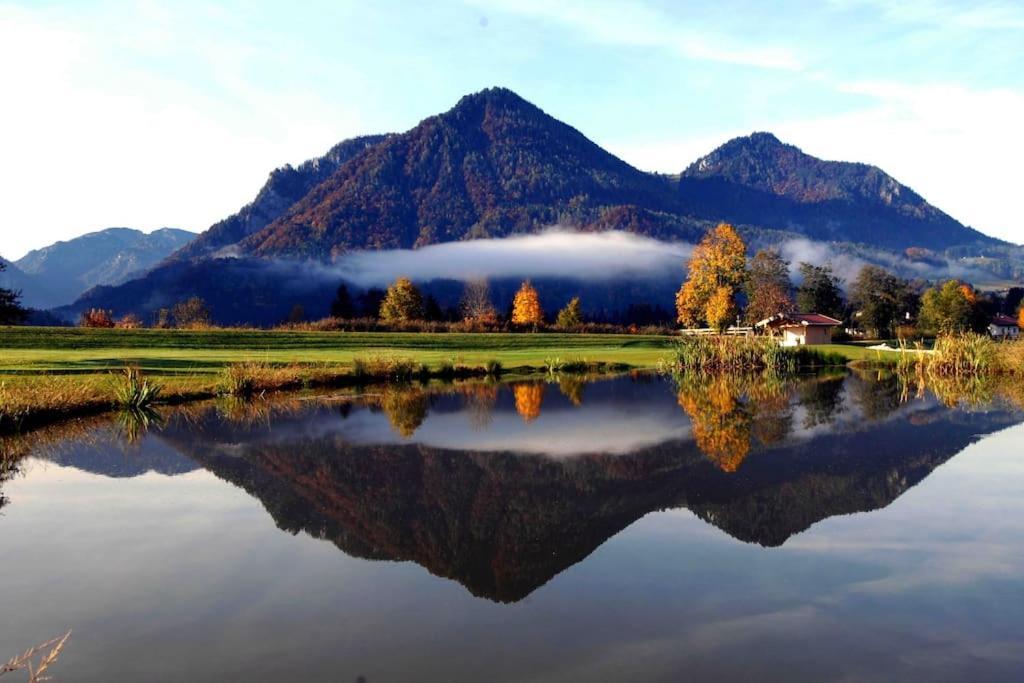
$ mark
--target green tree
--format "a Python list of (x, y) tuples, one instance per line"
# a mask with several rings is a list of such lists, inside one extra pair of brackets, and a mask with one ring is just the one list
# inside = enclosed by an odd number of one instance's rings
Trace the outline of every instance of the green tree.
[[(20, 292), (4, 288), (0, 288), (0, 324), (7, 325), (19, 324), (25, 321), (28, 316), (28, 311), (20, 305)], [(6, 271), (6, 264), (0, 260), (0, 272)]]
[(335, 297), (330, 306), (330, 313), (331, 317), (341, 319), (352, 319), (355, 315), (355, 309), (351, 295), (346, 284), (342, 282), (337, 289)]
[(687, 279), (676, 295), (677, 320), (682, 324), (691, 327), (704, 323), (721, 330), (731, 321), (735, 308), (735, 299), (746, 280), (746, 244), (731, 225), (722, 223), (708, 233), (695, 249), (689, 262)]
[(862, 268), (851, 288), (851, 304), (854, 308), (860, 324), (867, 331), (879, 337), (892, 336), (896, 325), (916, 312), (917, 305), (916, 298), (908, 282), (877, 266), (867, 265)]
[(842, 319), (843, 310), (842, 281), (835, 276), (831, 265), (817, 266), (807, 263), (800, 263), (799, 268), (802, 280), (797, 292), (796, 304), (800, 312), (824, 314), (838, 319)]
[(580, 297), (573, 297), (564, 308), (559, 311), (556, 320), (556, 325), (561, 328), (572, 328), (577, 327), (583, 324), (583, 318)]
[(919, 324), (921, 331), (930, 334), (949, 334), (967, 331), (972, 328), (976, 300), (971, 289), (956, 280), (949, 280), (926, 291), (922, 297)]
[(420, 292), (408, 278), (400, 277), (389, 287), (380, 306), (379, 316), (381, 320), (389, 322), (419, 320), (423, 318), (423, 298)]
[(759, 250), (751, 261), (746, 290), (748, 304), (745, 313), (745, 319), (748, 324), (753, 324), (777, 314), (792, 312), (795, 306), (792, 296), (792, 285), (789, 275), (789, 264), (775, 250)]

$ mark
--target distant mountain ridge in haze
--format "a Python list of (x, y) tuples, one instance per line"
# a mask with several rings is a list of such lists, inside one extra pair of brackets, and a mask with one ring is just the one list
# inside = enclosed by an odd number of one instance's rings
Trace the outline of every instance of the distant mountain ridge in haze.
[[(973, 251), (1010, 246), (959, 223), (873, 165), (819, 160), (765, 132), (732, 140), (692, 164), (677, 178), (644, 172), (618, 158), (508, 89), (492, 88), (462, 98), (450, 111), (427, 118), (406, 133), (356, 138), (342, 142), (323, 157), (274, 171), (253, 202), (219, 223), (143, 278), (123, 287), (99, 287), (74, 305), (70, 312), (91, 306), (146, 313), (169, 297), (203, 296), (218, 314), (218, 298), (243, 288), (243, 283), (215, 282), (220, 271), (229, 279), (252, 267), (228, 268), (226, 260), (210, 261), (211, 256), (241, 257), (263, 261), (281, 259), (331, 261), (350, 251), (415, 248), (438, 243), (539, 232), (555, 224), (582, 231), (620, 230), (668, 241), (697, 242), (709, 227), (722, 220), (736, 223), (753, 244), (764, 245), (798, 237), (900, 251), (914, 246), (939, 251), (955, 247)], [(270, 287), (263, 300), (282, 288)]]
[(57, 242), (46, 247), (32, 251), (13, 263), (25, 277), (22, 285), (24, 304), (44, 308), (72, 302), (84, 292), (94, 286), (119, 284), (132, 277), (140, 275), (195, 238), (195, 233), (173, 228), (160, 228), (148, 234), (131, 228), (115, 227), (85, 234), (70, 240)]

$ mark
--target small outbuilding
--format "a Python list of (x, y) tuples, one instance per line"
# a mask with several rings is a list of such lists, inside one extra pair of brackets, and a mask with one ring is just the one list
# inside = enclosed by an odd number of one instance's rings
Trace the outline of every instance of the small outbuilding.
[(756, 323), (755, 328), (764, 331), (773, 336), (779, 336), (782, 346), (797, 346), (827, 344), (831, 343), (834, 329), (842, 325), (840, 321), (825, 315), (814, 313), (791, 313), (776, 315)]
[(1018, 320), (1006, 315), (1000, 314), (995, 316), (989, 326), (989, 333), (993, 338), (1002, 340), (1005, 339), (1014, 340), (1019, 338), (1020, 334), (1020, 328)]

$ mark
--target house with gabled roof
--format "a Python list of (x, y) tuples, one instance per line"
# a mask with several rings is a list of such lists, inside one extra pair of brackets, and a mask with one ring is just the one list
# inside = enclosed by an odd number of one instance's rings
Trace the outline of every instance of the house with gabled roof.
[(831, 343), (834, 329), (842, 325), (842, 321), (817, 313), (781, 313), (754, 324), (755, 328), (773, 336), (779, 337), (782, 346), (797, 346), (827, 344)]
[(993, 319), (988, 328), (990, 336), (996, 339), (1018, 339), (1020, 335), (1020, 327), (1018, 319), (1003, 314), (997, 314)]

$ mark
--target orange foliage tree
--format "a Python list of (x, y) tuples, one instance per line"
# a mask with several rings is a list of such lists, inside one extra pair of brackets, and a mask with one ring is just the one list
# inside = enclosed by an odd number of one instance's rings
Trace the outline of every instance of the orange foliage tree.
[(689, 263), (687, 279), (676, 295), (677, 321), (690, 328), (704, 323), (722, 332), (736, 312), (736, 295), (746, 280), (746, 244), (731, 225), (723, 223), (708, 233), (694, 251)]
[(511, 323), (518, 325), (538, 325), (543, 323), (543, 315), (538, 294), (536, 290), (529, 281), (524, 281), (514, 297)]
[(115, 324), (109, 311), (100, 309), (93, 308), (82, 314), (80, 322), (81, 327), (98, 328), (113, 328)]
[(1023, 306), (1019, 309), (1018, 314), (1018, 322), (1021, 327), (1024, 327), (1024, 306)]

